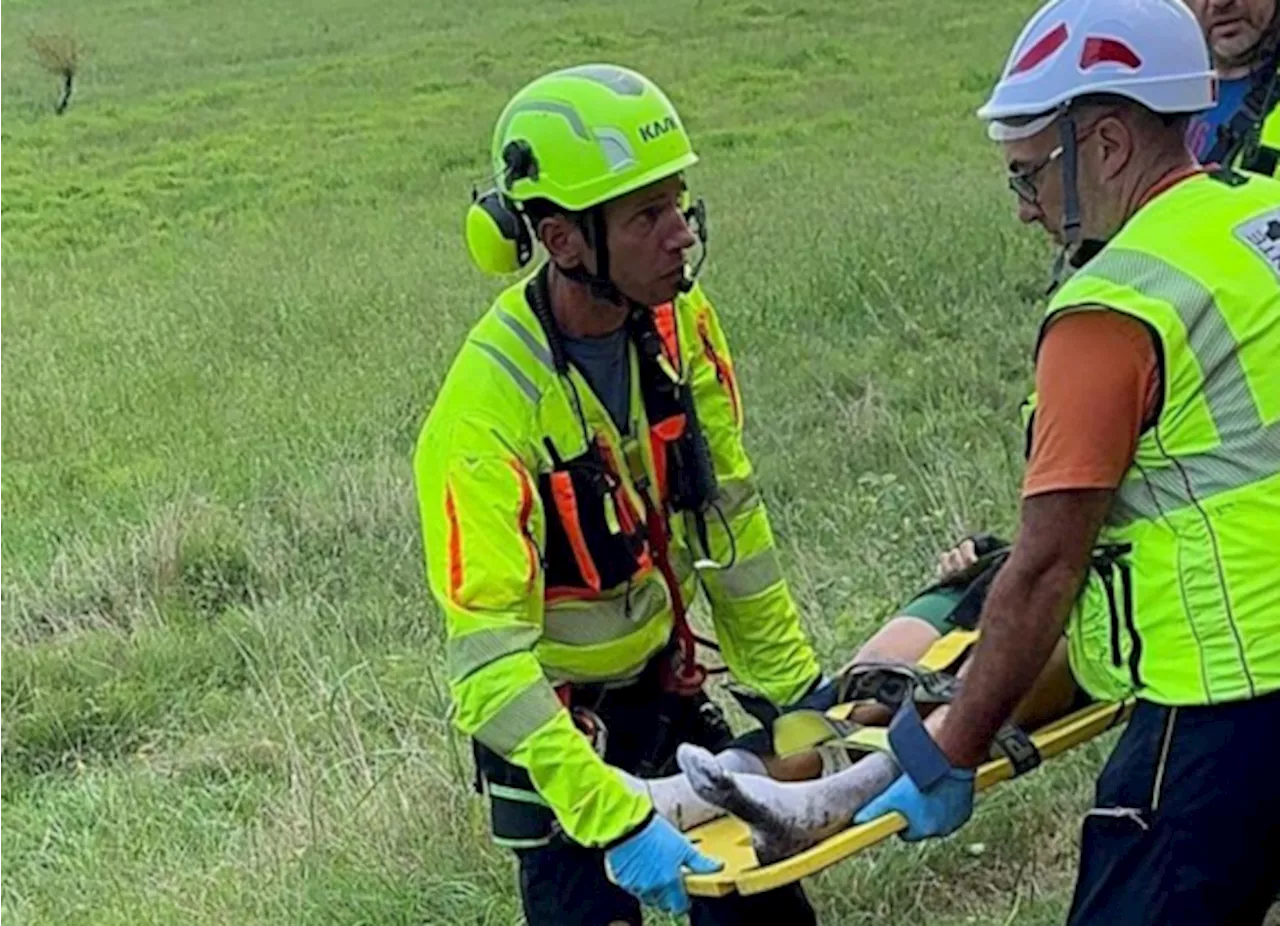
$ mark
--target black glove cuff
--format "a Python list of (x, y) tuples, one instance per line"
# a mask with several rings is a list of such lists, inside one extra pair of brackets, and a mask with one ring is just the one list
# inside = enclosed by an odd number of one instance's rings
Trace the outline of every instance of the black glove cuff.
[(652, 808), (646, 816), (639, 824), (628, 830), (620, 836), (601, 846), (602, 851), (607, 852), (627, 841), (648, 826), (656, 815), (656, 809)]

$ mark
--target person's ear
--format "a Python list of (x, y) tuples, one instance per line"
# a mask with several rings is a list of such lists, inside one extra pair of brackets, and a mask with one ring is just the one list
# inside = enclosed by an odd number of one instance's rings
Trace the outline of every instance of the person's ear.
[(1113, 115), (1103, 116), (1095, 128), (1097, 139), (1097, 165), (1099, 169), (1099, 178), (1103, 180), (1111, 180), (1128, 166), (1136, 149), (1136, 135), (1132, 128), (1121, 119)]
[(536, 233), (539, 240), (554, 263), (561, 268), (568, 269), (585, 264), (588, 248), (580, 226), (564, 214), (556, 214), (542, 219), (537, 226)]

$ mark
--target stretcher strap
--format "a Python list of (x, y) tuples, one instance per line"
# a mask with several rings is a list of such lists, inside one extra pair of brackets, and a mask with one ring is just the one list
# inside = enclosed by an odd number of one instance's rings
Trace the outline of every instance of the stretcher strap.
[(1020, 776), (1040, 765), (1042, 761), (1041, 754), (1027, 733), (1015, 725), (1006, 722), (997, 732), (994, 739), (996, 747), (1010, 761), (1012, 768), (1012, 777)]
[(894, 663), (860, 663), (846, 670), (839, 679), (838, 702), (875, 701), (895, 712), (909, 697), (919, 704), (943, 704), (951, 702), (959, 690), (959, 680), (951, 673), (923, 670), (909, 665)]
[[(909, 665), (865, 663), (853, 666), (842, 675), (839, 682), (839, 702), (875, 701), (899, 714), (905, 704), (950, 704), (962, 688), (962, 681), (951, 672), (922, 670)], [(1010, 760), (1015, 776), (1023, 774), (1039, 765), (1042, 757), (1026, 732), (1011, 723), (1006, 723), (997, 732), (994, 740), (996, 748)], [(865, 742), (857, 742), (854, 736), (847, 736), (845, 741), (853, 745), (866, 746)]]

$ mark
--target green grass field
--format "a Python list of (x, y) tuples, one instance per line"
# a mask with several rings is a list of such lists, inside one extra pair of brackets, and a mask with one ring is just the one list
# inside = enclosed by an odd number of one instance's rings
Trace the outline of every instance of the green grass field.
[[(485, 807), (471, 792), (467, 746), (448, 727), (440, 624), (426, 591), (410, 469), (411, 445), (450, 357), (501, 284), (471, 269), (461, 241), (461, 217), (501, 105), (525, 80), (550, 67), (603, 59), (640, 68), (662, 83), (680, 108), (704, 158), (690, 180), (711, 206), (712, 255), (704, 280), (728, 327), (747, 398), (749, 439), (796, 594), (827, 665), (836, 666), (926, 577), (936, 550), (969, 529), (1013, 527), (1021, 464), (1017, 406), (1024, 394), (1050, 251), (1035, 231), (1017, 227), (996, 154), (973, 115), (1032, 4), (822, 0), (751, 2), (466, 2), (13, 0), (3, 28), (3, 558), (3, 911), (13, 924), (506, 924), (520, 921), (510, 859), (487, 843)], [(1069, 902), (1078, 824), (1108, 737), (981, 801), (974, 821), (955, 838), (920, 848), (889, 844), (815, 878), (810, 888), (828, 923), (1057, 923)], [(55, 117), (56, 80), (31, 55), (28, 37), (67, 33), (86, 47), (69, 112)]]

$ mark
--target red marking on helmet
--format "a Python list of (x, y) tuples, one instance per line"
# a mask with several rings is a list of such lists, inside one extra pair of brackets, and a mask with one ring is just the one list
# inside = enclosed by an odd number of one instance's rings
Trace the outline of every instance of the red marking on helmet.
[(1080, 61), (1080, 68), (1086, 71), (1095, 66), (1106, 63), (1114, 63), (1123, 65), (1131, 69), (1138, 69), (1141, 65), (1141, 59), (1129, 45), (1117, 39), (1103, 37), (1091, 36), (1085, 42)]
[(1026, 72), (1034, 68), (1055, 53), (1066, 43), (1068, 36), (1068, 31), (1065, 23), (1059, 23), (1055, 28), (1036, 41), (1018, 60), (1010, 71), (1009, 76)]

